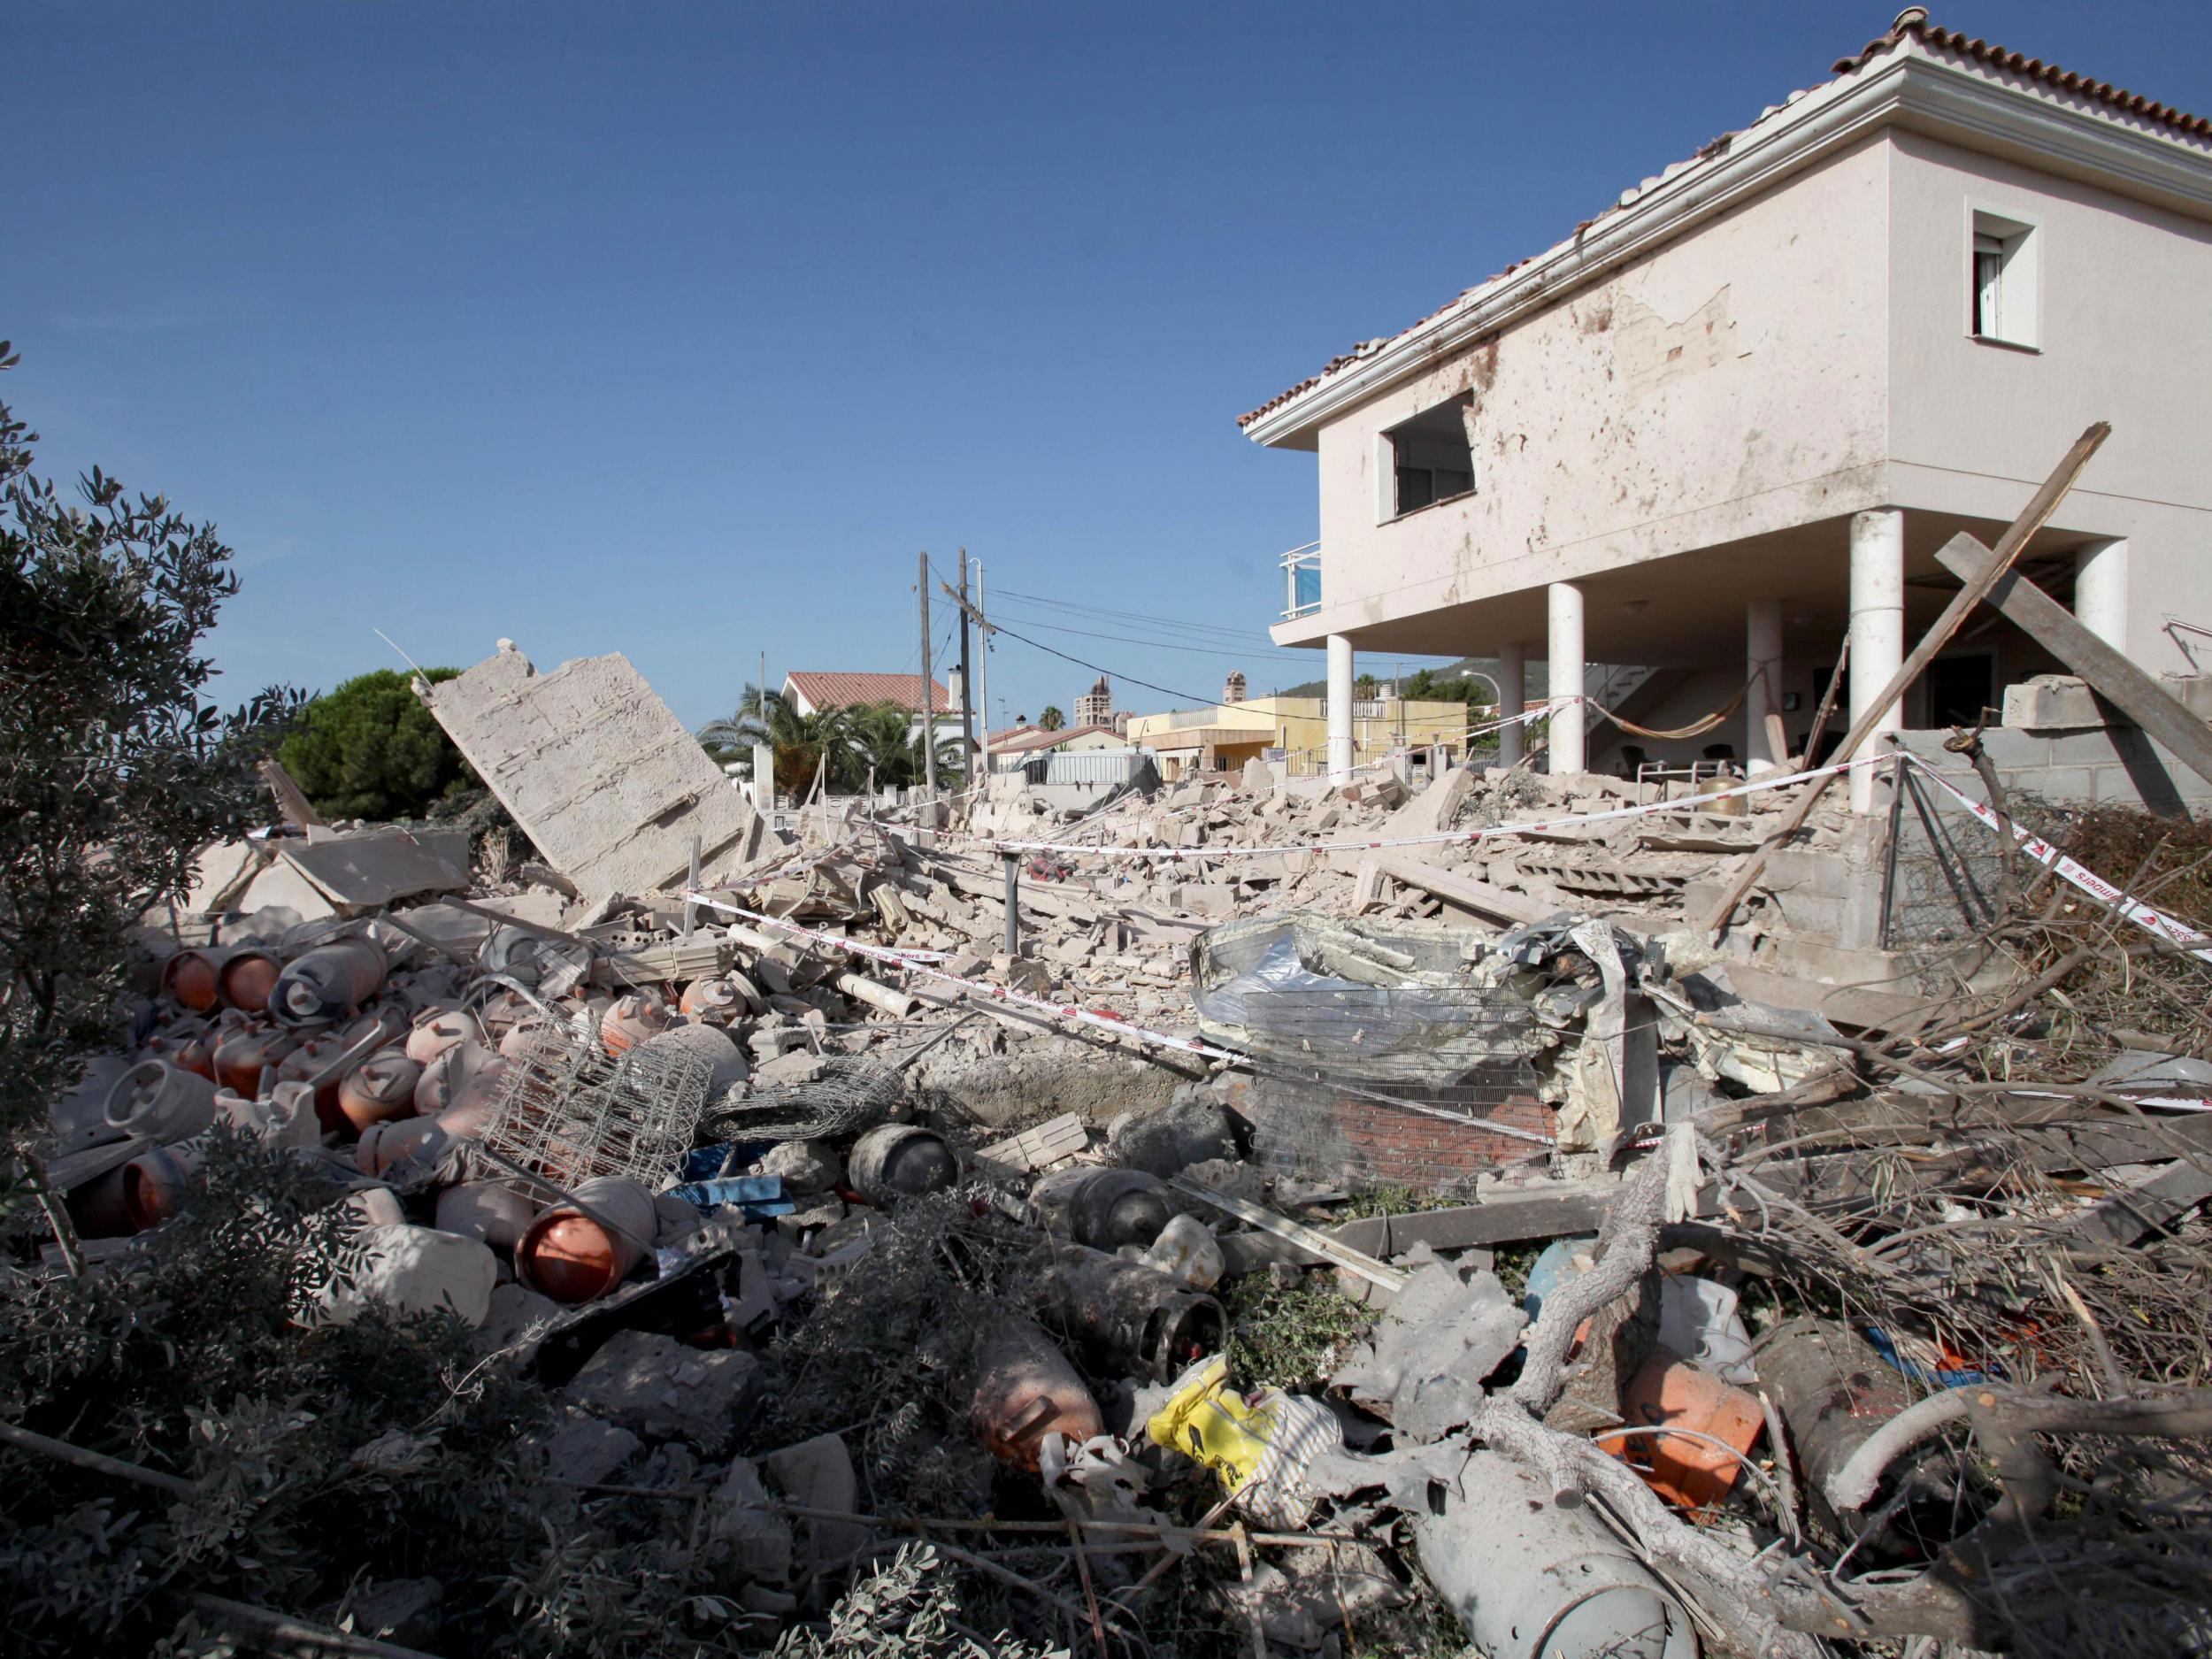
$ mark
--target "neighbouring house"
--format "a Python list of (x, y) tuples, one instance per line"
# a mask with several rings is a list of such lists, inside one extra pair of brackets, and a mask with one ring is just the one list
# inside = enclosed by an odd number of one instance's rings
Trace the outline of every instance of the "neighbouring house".
[[(1129, 718), (1127, 741), (1154, 755), (1164, 780), (1205, 772), (1238, 771), (1252, 757), (1283, 762), (1289, 776), (1316, 775), (1325, 769), (1329, 703), (1324, 697), (1284, 695), (1248, 698), (1241, 672), (1230, 674), (1222, 703), (1206, 707)], [(1471, 716), (1464, 703), (1406, 699), (1394, 695), (1395, 687), (1376, 687), (1373, 695), (1348, 702), (1353, 766), (1379, 764), (1394, 753), (1440, 747), (1453, 759), (1464, 757)]]
[[(1676, 741), (1633, 740), (1654, 759), (1724, 758), (1755, 771), (1781, 764), (1766, 718), (1778, 714), (1787, 751), (1801, 746), (1848, 633), (1839, 730), (1865, 710), (1958, 585), (1935, 554), (1959, 530), (1993, 542), (2091, 422), (2110, 420), (2115, 433), (2023, 557), (2022, 569), (2096, 634), (2154, 673), (2212, 666), (2212, 121), (1932, 24), (1916, 7), (1817, 84), (1626, 190), (1551, 248), (1479, 284), (1397, 334), (1364, 342), (1240, 419), (1255, 442), (1317, 456), (1319, 541), (1284, 557), (1287, 602), (1273, 639), (1327, 650), (1329, 770), (1345, 776), (1359, 756), (1355, 654), (1476, 653), (1502, 659), (1502, 702), (1521, 707), (1529, 655), (1547, 659), (1554, 697), (1582, 692), (1655, 729), (1732, 708), (1718, 728)], [(2029, 636), (1984, 610), (1932, 664), (1886, 724), (1922, 729), (1977, 720), (2007, 684), (2059, 667)], [(1550, 762), (1559, 771), (1638, 758), (1588, 710), (1551, 720)], [(1191, 715), (1219, 756), (1260, 701)], [(1638, 665), (1606, 687), (1584, 683), (1590, 659)], [(1874, 778), (1862, 771), (1853, 797), (1866, 810)]]
[[(811, 714), (834, 709), (889, 703), (910, 711), (910, 734), (918, 736), (925, 727), (922, 709), (925, 685), (919, 675), (845, 672), (792, 671), (783, 682), (782, 694), (798, 713)], [(927, 684), (927, 695), (940, 743), (959, 741), (962, 728), (960, 703), (956, 691), (933, 679)]]
[(990, 757), (994, 771), (1011, 770), (1043, 755), (1127, 749), (1131, 745), (1110, 724), (1085, 724), (1050, 732), (1033, 726), (1013, 728), (991, 734)]

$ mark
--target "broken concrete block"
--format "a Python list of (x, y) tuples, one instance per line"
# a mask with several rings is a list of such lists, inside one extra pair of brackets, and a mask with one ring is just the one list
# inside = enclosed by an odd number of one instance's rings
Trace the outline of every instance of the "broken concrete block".
[(540, 1452), (548, 1478), (562, 1484), (588, 1486), (606, 1482), (639, 1448), (641, 1442), (636, 1433), (580, 1410), (568, 1409), (560, 1413), (550, 1433), (532, 1442)]
[[(849, 1450), (840, 1436), (830, 1432), (772, 1453), (762, 1460), (767, 1476), (790, 1502), (797, 1507), (852, 1513), (859, 1509), (856, 1479)], [(870, 1535), (867, 1527), (852, 1523), (811, 1520), (805, 1523), (811, 1538), (810, 1559), (826, 1563), (841, 1562), (865, 1548)]]
[(2047, 673), (2004, 687), (2001, 723), (2006, 726), (2032, 730), (2040, 729), (2097, 727), (2106, 725), (2106, 718), (2087, 682), (2078, 677)]
[(1266, 761), (1256, 756), (1246, 762), (1240, 781), (1240, 787), (1244, 792), (1271, 795), (1275, 784), (1275, 777), (1271, 768)]
[(628, 1330), (615, 1334), (582, 1368), (565, 1390), (572, 1402), (649, 1440), (683, 1440), (710, 1457), (726, 1452), (761, 1384), (755, 1356), (739, 1351), (692, 1349), (667, 1336)]
[(2200, 718), (2212, 722), (2212, 673), (2185, 673), (2167, 670), (2159, 676), (2161, 687)]
[(755, 1084), (763, 1089), (798, 1087), (818, 1082), (828, 1070), (825, 1060), (807, 1048), (794, 1048), (764, 1063), (754, 1074)]
[(793, 1560), (793, 1531), (790, 1522), (772, 1506), (773, 1500), (762, 1482), (758, 1466), (749, 1458), (733, 1459), (722, 1485), (709, 1502), (710, 1531), (714, 1538), (734, 1544), (736, 1556), (752, 1578), (780, 1583), (790, 1580)]
[(796, 1197), (830, 1192), (843, 1178), (843, 1164), (837, 1155), (820, 1141), (786, 1141), (772, 1148), (753, 1165), (753, 1173), (780, 1177), (785, 1194)]
[(1176, 907), (1190, 914), (1221, 919), (1232, 918), (1235, 913), (1236, 888), (1233, 884), (1182, 883), (1174, 888)]
[(703, 873), (709, 880), (760, 856), (765, 825), (622, 654), (577, 659), (541, 676), (509, 641), (498, 652), (452, 680), (417, 689), (436, 719), (534, 842), (558, 871), (584, 892), (641, 894), (672, 887), (686, 879), (691, 841), (699, 840)]
[(567, 1310), (554, 1301), (516, 1282), (498, 1286), (490, 1294), (487, 1316), (476, 1336), (478, 1347), (487, 1352), (513, 1347), (533, 1333), (565, 1315)]
[(1053, 987), (1053, 977), (1049, 969), (1042, 963), (1025, 958), (1010, 956), (1001, 953), (991, 959), (991, 976), (1010, 989), (1027, 995), (1041, 996), (1049, 995)]

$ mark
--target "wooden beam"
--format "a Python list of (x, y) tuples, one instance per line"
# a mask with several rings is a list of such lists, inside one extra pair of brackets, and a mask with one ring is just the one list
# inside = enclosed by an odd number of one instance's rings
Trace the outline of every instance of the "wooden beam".
[[(1849, 759), (1912, 683), (1943, 649), (2037, 532), (2047, 523), (2112, 428), (2101, 420), (2088, 427), (2000, 539), (1981, 579), (1965, 584), (1844, 739), (1833, 758), (1837, 763)], [(1771, 851), (1800, 829), (1838, 773), (1830, 773), (1810, 780), (1786, 821), (1748, 861), (1704, 924), (1717, 943), (1738, 905), (1763, 870)]]
[[(1990, 603), (2038, 641), (2200, 777), (2212, 781), (2212, 728), (2123, 654), (2096, 634), (2017, 571), (2003, 572), (1988, 588)], [(1954, 537), (1936, 556), (1947, 570), (1970, 584), (1981, 578), (1993, 554), (1972, 537), (1962, 534)]]

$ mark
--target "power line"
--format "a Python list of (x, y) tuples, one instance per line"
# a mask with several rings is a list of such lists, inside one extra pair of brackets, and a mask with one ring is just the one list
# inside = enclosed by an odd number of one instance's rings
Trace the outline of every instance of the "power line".
[(1081, 629), (1025, 616), (1017, 611), (1016, 618), (1044, 630), (1085, 637), (1139, 644), (1151, 649), (1172, 650), (1201, 655), (1222, 660), (1241, 661), (1263, 652), (1299, 649), (1270, 645), (1240, 648), (1189, 644)]
[[(998, 621), (990, 625), (995, 631), (1061, 659), (1131, 685), (1141, 687), (1202, 707), (1225, 707), (1220, 700), (1151, 682), (1071, 655), (1031, 638)], [(1471, 718), (1471, 711), (1458, 717), (1404, 717), (1397, 722), (1406, 727), (1457, 726), (1463, 730)]]
[(1118, 620), (1143, 622), (1176, 631), (1244, 641), (1270, 640), (1263, 630), (1241, 629), (1102, 607), (1090, 606), (1047, 596), (1005, 591), (999, 596), (1021, 600), (1058, 610)]

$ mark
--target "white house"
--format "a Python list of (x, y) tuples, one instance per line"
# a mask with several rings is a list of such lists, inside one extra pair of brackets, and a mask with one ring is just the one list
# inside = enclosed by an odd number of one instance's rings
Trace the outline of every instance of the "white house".
[[(1320, 540), (1291, 556), (1279, 643), (1327, 648), (1332, 764), (1348, 768), (1355, 653), (1478, 653), (1502, 658), (1502, 701), (1519, 708), (1528, 654), (1548, 657), (1555, 696), (1580, 686), (1589, 660), (1647, 665), (1633, 718), (1668, 728), (1749, 691), (1717, 740), (1752, 768), (1773, 764), (1763, 719), (1774, 709), (1795, 747), (1849, 630), (1848, 712), (1861, 711), (1955, 587), (1932, 555), (1960, 529), (1992, 541), (2093, 420), (2116, 430), (2023, 561), (2032, 578), (2152, 672), (2212, 665), (2212, 121), (1931, 24), (1917, 7), (1819, 84), (1628, 189), (1553, 247), (1479, 285), (1398, 334), (1366, 342), (1240, 419), (1256, 442), (1317, 455)], [(2008, 682), (2056, 665), (2022, 634), (1985, 611), (1931, 669), (1893, 720), (1924, 726), (1970, 717)], [(1553, 764), (1585, 764), (1584, 722), (1554, 719)]]

